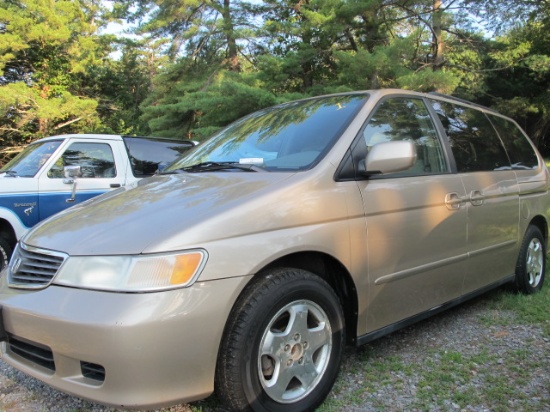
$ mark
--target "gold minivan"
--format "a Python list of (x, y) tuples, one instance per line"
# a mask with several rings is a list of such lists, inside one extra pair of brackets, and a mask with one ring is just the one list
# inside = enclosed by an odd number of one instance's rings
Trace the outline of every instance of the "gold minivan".
[(486, 108), (447, 96), (395, 90), (375, 90), (323, 96), (284, 104), (256, 112), (232, 124), (186, 154), (156, 176), (99, 197), (54, 216), (34, 228), (20, 242), (0, 280), (1, 357), (12, 366), (63, 391), (103, 404), (132, 408), (152, 408), (205, 398), (216, 390), (225, 405), (235, 410), (286, 411), (311, 410), (323, 402), (336, 379), (345, 345), (361, 345), (508, 282), (523, 293), (534, 293), (543, 285), (548, 232), (549, 174), (540, 155), (514, 121)]

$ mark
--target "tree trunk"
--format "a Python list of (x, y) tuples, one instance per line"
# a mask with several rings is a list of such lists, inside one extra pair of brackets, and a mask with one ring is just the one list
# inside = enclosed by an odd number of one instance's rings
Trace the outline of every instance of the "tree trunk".
[(443, 40), (442, 33), (442, 16), (443, 12), (442, 7), (442, 0), (433, 0), (433, 13), (432, 17), (433, 25), (433, 66), (432, 64), (433, 71), (441, 70), (444, 63), (444, 54), (445, 44)]
[(224, 30), (226, 38), (228, 50), (227, 53), (227, 59), (231, 71), (240, 72), (241, 70), (240, 63), (238, 57), (238, 50), (235, 35), (231, 12), (230, 5), (230, 0), (224, 0), (222, 13)]

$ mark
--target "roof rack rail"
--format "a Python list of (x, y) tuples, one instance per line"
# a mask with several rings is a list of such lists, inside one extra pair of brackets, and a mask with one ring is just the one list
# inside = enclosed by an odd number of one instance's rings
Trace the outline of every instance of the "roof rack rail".
[(457, 101), (466, 104), (484, 109), (495, 113), (499, 113), (496, 110), (480, 104), (476, 103), (457, 97), (437, 92), (429, 92), (428, 94), (445, 98)]

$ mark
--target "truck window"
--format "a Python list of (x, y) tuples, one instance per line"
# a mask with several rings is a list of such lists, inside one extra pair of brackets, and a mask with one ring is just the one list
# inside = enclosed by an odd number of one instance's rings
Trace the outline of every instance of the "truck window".
[(131, 168), (134, 176), (137, 177), (151, 176), (157, 171), (160, 165), (167, 165), (180, 157), (181, 154), (193, 147), (193, 143), (189, 141), (182, 141), (166, 139), (137, 137), (123, 136), (129, 155)]
[(439, 101), (432, 101), (433, 106), (447, 134), (455, 159), (458, 173), (483, 171), (510, 170), (511, 165), (503, 145), (500, 139), (488, 118), (483, 112), (467, 107)]
[(532, 146), (529, 142), (527, 138), (513, 121), (494, 115), (490, 115), (489, 118), (495, 127), (508, 153), (512, 164), (512, 168), (517, 170), (526, 169), (538, 168), (538, 158)]
[(36, 174), (60, 145), (62, 141), (60, 140), (50, 140), (28, 145), (23, 151), (4, 166), (0, 171), (1, 172), (9, 172), (11, 175), (21, 177), (34, 177)]
[(64, 167), (76, 165), (81, 167), (82, 178), (112, 178), (116, 176), (116, 169), (112, 150), (109, 144), (103, 143), (97, 143), (77, 142), (70, 145), (50, 169), (47, 174), (49, 178), (64, 178)]
[(384, 101), (376, 110), (363, 131), (363, 136), (368, 149), (378, 143), (399, 140), (409, 140), (415, 143), (417, 154), (417, 160), (412, 167), (402, 172), (391, 174), (392, 177), (417, 175), (447, 173), (448, 169), (441, 143), (437, 135), (435, 127), (426, 106), (421, 99), (403, 98), (393, 98)]

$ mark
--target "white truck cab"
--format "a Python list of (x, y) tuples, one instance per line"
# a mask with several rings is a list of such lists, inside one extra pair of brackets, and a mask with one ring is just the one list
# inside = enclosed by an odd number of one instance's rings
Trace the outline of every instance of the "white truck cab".
[(38, 140), (32, 143), (0, 170), (0, 269), (5, 266), (16, 242), (26, 231), (40, 221), (71, 206), (108, 191), (134, 182), (144, 177), (153, 175), (162, 164), (170, 163), (182, 153), (195, 145), (193, 141), (113, 135), (91, 135), (75, 134), (54, 136)]

